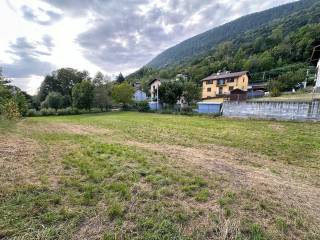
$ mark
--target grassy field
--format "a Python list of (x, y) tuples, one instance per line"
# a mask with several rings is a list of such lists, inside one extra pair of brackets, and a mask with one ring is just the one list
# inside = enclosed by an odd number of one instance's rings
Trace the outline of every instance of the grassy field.
[(320, 239), (320, 124), (229, 119), (217, 118), (117, 112), (105, 114), (73, 116), (28, 118), (16, 123), (0, 121), (0, 239), (199, 239), (248, 239), (252, 240), (273, 239)]
[(299, 91), (295, 93), (283, 93), (281, 96), (277, 97), (270, 97), (256, 98), (249, 100), (252, 101), (280, 101), (299, 102), (303, 102), (307, 101), (308, 102), (314, 100), (320, 100), (320, 93), (304, 92), (299, 92)]

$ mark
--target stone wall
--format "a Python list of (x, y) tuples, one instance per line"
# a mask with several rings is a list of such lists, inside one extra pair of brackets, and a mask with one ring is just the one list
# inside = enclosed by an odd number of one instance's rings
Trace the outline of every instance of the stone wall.
[(255, 118), (287, 120), (302, 120), (300, 121), (309, 120), (315, 120), (320, 121), (320, 101), (315, 101), (311, 102), (224, 102), (222, 111), (224, 116), (233, 117), (248, 117)]

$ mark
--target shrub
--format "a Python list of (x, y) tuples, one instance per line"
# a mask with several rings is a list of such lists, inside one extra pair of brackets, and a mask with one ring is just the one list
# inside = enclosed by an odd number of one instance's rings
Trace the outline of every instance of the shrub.
[(103, 111), (99, 108), (93, 108), (89, 111), (92, 113), (100, 113)]
[(67, 107), (69, 108), (59, 109), (57, 111), (57, 115), (72, 115), (73, 113), (73, 109), (71, 107)]
[(47, 99), (45, 101), (41, 102), (40, 107), (41, 109), (45, 109), (49, 107)]
[(137, 102), (136, 105), (138, 111), (141, 112), (146, 112), (150, 111), (149, 103), (146, 101), (140, 101), (142, 102)]
[(4, 103), (2, 108), (1, 111), (5, 118), (12, 120), (16, 120), (20, 118), (21, 118), (21, 113), (20, 113), (18, 104), (14, 101), (12, 100), (8, 100), (8, 101)]
[(193, 110), (191, 106), (185, 106), (187, 107), (183, 107), (181, 110), (181, 112), (186, 113), (194, 112), (193, 111)]
[(64, 98), (60, 93), (56, 92), (50, 92), (46, 98), (47, 99), (44, 101), (48, 103), (48, 107), (51, 108), (57, 109), (61, 108), (63, 104)]
[(26, 114), (26, 116), (30, 117), (34, 116), (38, 116), (40, 113), (35, 109), (29, 109)]
[(20, 91), (18, 91), (15, 96), (14, 99), (15, 103), (17, 104), (18, 108), (19, 111), (21, 116), (25, 116), (27, 112), (28, 108), (28, 106), (26, 98)]
[(46, 116), (57, 115), (57, 113), (55, 109), (49, 108), (44, 108), (40, 110), (40, 114), (43, 116)]
[(280, 90), (278, 88), (274, 87), (273, 87), (270, 92), (270, 96), (273, 97), (279, 97), (281, 94)]

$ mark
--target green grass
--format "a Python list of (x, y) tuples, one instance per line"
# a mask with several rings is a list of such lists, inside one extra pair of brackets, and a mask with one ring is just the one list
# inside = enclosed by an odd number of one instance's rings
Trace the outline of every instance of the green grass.
[(277, 97), (266, 97), (254, 99), (249, 100), (252, 101), (276, 101), (295, 102), (308, 102), (314, 100), (318, 100), (320, 99), (320, 95), (319, 93), (305, 92), (299, 92), (299, 91), (295, 93), (283, 93), (281, 96)]
[[(217, 239), (227, 232), (228, 239), (289, 239), (293, 236), (303, 239), (316, 239), (320, 236), (317, 228), (318, 220), (300, 207), (299, 202), (287, 203), (277, 196), (272, 187), (261, 187), (250, 182), (235, 170), (227, 168), (208, 168), (203, 157), (204, 165), (194, 165), (194, 155), (186, 156), (190, 161), (184, 162), (166, 148), (177, 146), (200, 153), (209, 148), (216, 156), (215, 149), (223, 148), (228, 154), (239, 150), (239, 154), (227, 159), (222, 155), (217, 158), (215, 162), (232, 161), (240, 169), (244, 168), (253, 172), (270, 168), (270, 176), (288, 178), (315, 187), (319, 186), (319, 170), (320, 142), (319, 123), (278, 122), (201, 117), (193, 117), (125, 112), (75, 116), (27, 118), (18, 123), (0, 121), (0, 133), (6, 140), (0, 143), (9, 145), (2, 149), (0, 144), (0, 159), (12, 155), (12, 160), (1, 162), (11, 166), (9, 175), (3, 170), (0, 175), (3, 186), (0, 190), (0, 238), (35, 239), (69, 239), (77, 236), (83, 239), (95, 236), (99, 239)], [(242, 155), (250, 154), (262, 156), (266, 159), (261, 163), (239, 160)], [(16, 151), (7, 151), (16, 140), (19, 145), (12, 145)], [(19, 165), (22, 158), (24, 165)], [(163, 150), (156, 148), (162, 146)]]

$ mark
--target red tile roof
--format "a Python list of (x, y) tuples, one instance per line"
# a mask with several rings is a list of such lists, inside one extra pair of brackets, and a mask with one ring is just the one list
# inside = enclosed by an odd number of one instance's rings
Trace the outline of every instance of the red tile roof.
[(240, 77), (241, 76), (250, 73), (247, 71), (240, 71), (242, 72), (237, 72), (231, 73), (223, 72), (219, 74), (217, 73), (211, 75), (203, 79), (202, 81), (211, 80), (216, 80), (228, 78)]

